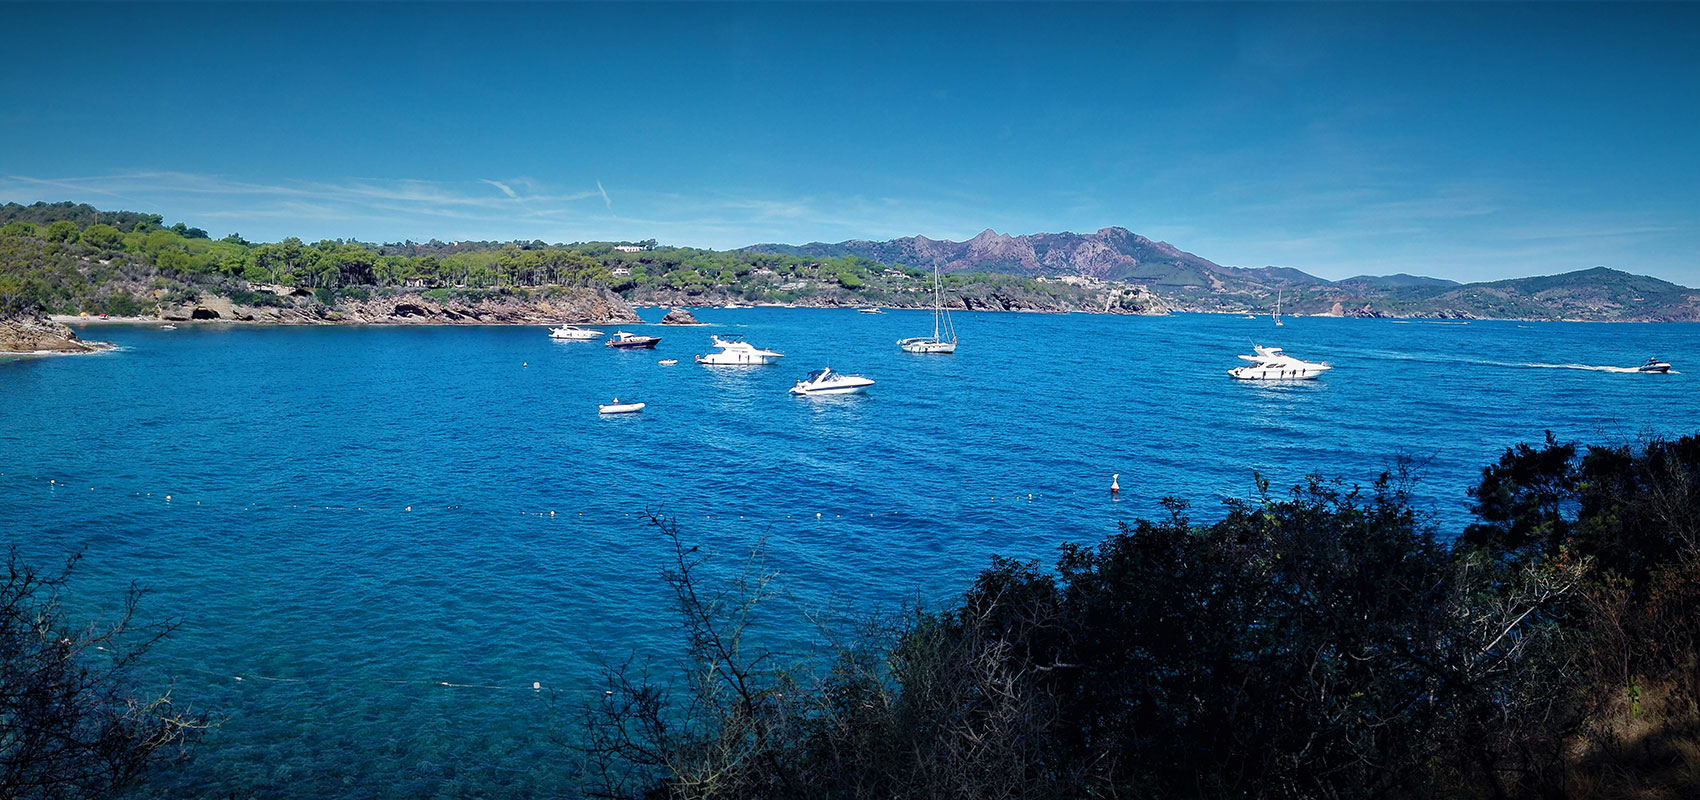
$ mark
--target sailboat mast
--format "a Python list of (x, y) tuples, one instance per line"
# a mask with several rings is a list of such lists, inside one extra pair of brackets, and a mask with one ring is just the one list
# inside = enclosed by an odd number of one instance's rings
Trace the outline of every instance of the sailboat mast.
[(937, 263), (935, 263), (935, 326), (933, 340), (938, 341), (940, 336), (939, 319), (942, 304), (941, 300), (939, 270)]

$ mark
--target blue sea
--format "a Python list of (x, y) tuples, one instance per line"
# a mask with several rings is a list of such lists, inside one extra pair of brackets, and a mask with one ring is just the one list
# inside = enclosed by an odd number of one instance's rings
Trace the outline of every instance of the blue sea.
[[(765, 636), (800, 651), (809, 638), (794, 616), (949, 602), (995, 554), (1051, 562), (1063, 542), (1093, 542), (1177, 496), (1208, 520), (1226, 498), (1252, 496), (1258, 474), (1279, 490), (1315, 472), (1365, 486), (1403, 457), (1418, 464), (1417, 500), (1445, 539), (1469, 520), (1469, 487), (1506, 446), (1544, 437), (1603, 444), (1700, 431), (1700, 325), (1394, 321), (1296, 317), (1276, 329), (1267, 317), (957, 314), (961, 346), (953, 357), (902, 354), (894, 340), (932, 331), (929, 313), (760, 308), (699, 310), (706, 327), (627, 326), (664, 337), (657, 350), (619, 352), (595, 342), (550, 341), (541, 327), (88, 327), (81, 333), (123, 346), (109, 355), (0, 360), (0, 537), (43, 566), (83, 551), (68, 603), (82, 619), (112, 613), (132, 580), (149, 588), (143, 615), (183, 625), (148, 656), (144, 680), (171, 684), (175, 700), (225, 718), (186, 766), (161, 775), (135, 795), (388, 798), (570, 795), (569, 755), (552, 741), (576, 704), (595, 695), (600, 660), (672, 663), (682, 648), (662, 572), (670, 551), (648, 516), (670, 517), (723, 575), (759, 546), (779, 577)], [(1225, 375), (1256, 342), (1337, 366), (1315, 382), (1238, 383)], [(731, 370), (693, 365), (717, 331), (787, 354), (779, 365)], [(876, 379), (867, 395), (797, 399), (786, 388), (823, 365)], [(616, 397), (648, 403), (642, 414), (602, 419), (596, 405)], [(1669, 376), (1628, 371), (1652, 354), (1676, 364)]]

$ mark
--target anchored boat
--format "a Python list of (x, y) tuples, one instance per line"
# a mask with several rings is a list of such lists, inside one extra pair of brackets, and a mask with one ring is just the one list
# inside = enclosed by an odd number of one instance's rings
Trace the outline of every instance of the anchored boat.
[(876, 382), (859, 374), (847, 375), (837, 373), (828, 368), (810, 372), (806, 379), (800, 381), (788, 391), (794, 395), (820, 395), (860, 393)]
[(560, 327), (551, 329), (549, 333), (549, 338), (564, 340), (591, 340), (599, 338), (604, 335), (603, 331), (593, 329), (581, 328), (571, 325), (564, 325)]
[(696, 363), (705, 365), (726, 366), (758, 365), (775, 363), (783, 357), (782, 353), (758, 348), (742, 340), (741, 335), (729, 334), (724, 336), (712, 335), (713, 346), (720, 351), (705, 355), (699, 354), (695, 356)]
[(621, 349), (653, 349), (662, 337), (643, 336), (617, 330), (614, 337), (605, 342), (605, 346)]
[(913, 337), (900, 340), (897, 343), (904, 352), (927, 354), (953, 354), (958, 343), (948, 313), (942, 308), (941, 284), (937, 265), (935, 264), (934, 286), (935, 294), (934, 333), (929, 337)]

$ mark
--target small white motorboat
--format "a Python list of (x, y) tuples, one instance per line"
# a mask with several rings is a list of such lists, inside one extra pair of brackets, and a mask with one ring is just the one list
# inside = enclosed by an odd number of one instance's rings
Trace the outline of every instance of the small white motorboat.
[(670, 366), (675, 365), (678, 363), (677, 359), (668, 358), (670, 359), (663, 359), (658, 361), (658, 364), (664, 366)]
[(758, 348), (742, 340), (741, 335), (728, 334), (724, 336), (712, 335), (713, 346), (721, 351), (705, 355), (699, 354), (694, 359), (699, 364), (717, 366), (735, 366), (773, 364), (783, 357), (782, 353)]
[(1668, 373), (1672, 366), (1667, 362), (1661, 361), (1655, 357), (1650, 357), (1647, 362), (1636, 368), (1636, 372), (1649, 373)]
[(640, 411), (645, 408), (646, 404), (641, 402), (631, 402), (623, 403), (616, 397), (611, 404), (599, 404), (599, 413), (604, 415), (615, 414), (633, 413)]
[(837, 373), (828, 368), (810, 372), (806, 379), (800, 381), (788, 391), (795, 396), (861, 393), (876, 382), (858, 374), (848, 375)]
[(176, 326), (172, 324), (167, 324), (160, 326), (160, 330), (175, 330)]
[(1237, 357), (1253, 363), (1228, 370), (1228, 374), (1233, 378), (1245, 380), (1299, 380), (1314, 379), (1333, 367), (1324, 362), (1308, 362), (1286, 355), (1281, 348), (1254, 345), (1255, 355), (1241, 355)]
[(875, 307), (867, 307), (858, 309), (860, 313), (869, 314), (882, 314), (884, 313), (882, 309)]
[(571, 325), (564, 325), (550, 330), (549, 337), (553, 339), (568, 340), (594, 340), (604, 335), (603, 331), (578, 327)]

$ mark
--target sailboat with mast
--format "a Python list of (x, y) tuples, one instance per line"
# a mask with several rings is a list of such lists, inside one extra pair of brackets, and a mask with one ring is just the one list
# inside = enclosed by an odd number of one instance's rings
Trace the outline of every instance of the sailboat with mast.
[(1280, 318), (1280, 310), (1282, 295), (1281, 291), (1278, 290), (1277, 304), (1273, 313), (1273, 317), (1274, 325), (1279, 326), (1283, 326), (1284, 324)]
[(927, 354), (948, 354), (956, 352), (957, 339), (947, 311), (943, 310), (939, 270), (935, 263), (934, 278), (935, 301), (934, 316), (934, 331), (931, 337), (913, 337), (900, 340), (897, 343), (904, 352)]

